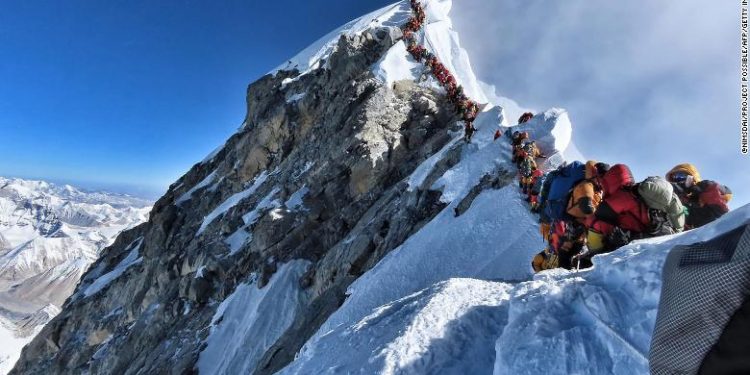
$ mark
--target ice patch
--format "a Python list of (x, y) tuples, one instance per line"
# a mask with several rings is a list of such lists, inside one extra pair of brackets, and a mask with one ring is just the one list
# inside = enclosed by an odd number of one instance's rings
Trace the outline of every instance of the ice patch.
[(262, 356), (291, 325), (302, 309), (307, 298), (306, 293), (299, 288), (299, 280), (309, 267), (310, 262), (302, 260), (296, 260), (281, 265), (264, 288), (258, 289), (254, 281), (239, 285), (232, 294), (222, 302), (212, 320), (210, 333), (206, 341), (207, 347), (201, 352), (196, 366), (202, 374), (247, 374), (253, 372)]
[(223, 144), (219, 146), (206, 156), (201, 162), (201, 164), (212, 161), (220, 151), (224, 148), (225, 144)]
[(304, 98), (306, 94), (307, 93), (298, 93), (290, 96), (286, 99), (286, 103), (289, 104), (295, 103)]
[(284, 206), (291, 210), (297, 210), (301, 208), (304, 209), (303, 205), (303, 201), (304, 197), (308, 194), (309, 190), (308, 186), (304, 186), (291, 195), (284, 204)]
[(180, 205), (192, 198), (192, 194), (201, 189), (207, 186), (212, 183), (215, 178), (217, 172), (214, 171), (202, 180), (192, 188), (188, 191), (179, 197), (175, 202), (176, 205)]
[(204, 218), (203, 222), (196, 235), (200, 235), (214, 220), (225, 213), (244, 199), (252, 195), (267, 179), (269, 175), (266, 170), (256, 177), (252, 185), (245, 190), (235, 194), (229, 197)]
[(452, 141), (448, 142), (442, 149), (433, 155), (424, 162), (418, 166), (408, 179), (408, 190), (412, 191), (422, 185), (431, 172), (433, 171), (436, 164), (442, 160), (447, 152), (463, 137), (455, 137)]
[(247, 231), (248, 226), (243, 226), (237, 230), (232, 234), (226, 238), (224, 242), (230, 247), (229, 256), (236, 254), (244, 245), (252, 240), (252, 234)]
[(281, 204), (278, 200), (274, 200), (273, 197), (279, 192), (279, 188), (274, 188), (259, 202), (253, 210), (246, 214), (241, 217), (246, 225), (253, 225), (260, 217), (261, 211), (271, 208), (277, 208), (281, 206)]
[(139, 256), (139, 250), (143, 242), (143, 237), (135, 241), (130, 247), (131, 249), (128, 255), (111, 271), (99, 277), (90, 285), (85, 289), (84, 296), (88, 297), (97, 293), (107, 286), (111, 282), (119, 277), (130, 267), (138, 264), (142, 262), (143, 258)]

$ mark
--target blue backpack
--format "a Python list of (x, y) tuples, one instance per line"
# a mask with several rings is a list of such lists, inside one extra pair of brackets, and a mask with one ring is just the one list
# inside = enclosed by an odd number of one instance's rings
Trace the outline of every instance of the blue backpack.
[(558, 220), (564, 220), (566, 217), (566, 211), (569, 192), (577, 183), (585, 178), (585, 164), (575, 161), (571, 163), (560, 167), (555, 171), (553, 180), (549, 183), (549, 190), (544, 199), (543, 217), (551, 221)]

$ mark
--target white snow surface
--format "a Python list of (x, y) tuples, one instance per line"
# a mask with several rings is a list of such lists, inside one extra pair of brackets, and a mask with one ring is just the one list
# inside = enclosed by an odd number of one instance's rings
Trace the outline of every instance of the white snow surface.
[(427, 16), (421, 33), (423, 38), (417, 41), (435, 55), (454, 76), (458, 84), (464, 87), (464, 91), (469, 98), (480, 103), (488, 103), (489, 101), (475, 75), (467, 52), (461, 47), (459, 35), (454, 30), (449, 14), (453, 4), (452, 0), (431, 0), (422, 2)]
[(421, 73), (425, 68), (423, 64), (415, 61), (409, 57), (404, 41), (400, 41), (387, 52), (379, 62), (374, 65), (372, 70), (374, 75), (387, 86), (391, 86), (394, 82), (402, 80), (416, 81), (421, 75)]
[[(393, 293), (380, 283), (381, 288), (354, 289), (342, 309), (350, 313), (346, 318), (338, 311), (303, 349), (296, 360), (282, 372), (286, 374), (373, 373), (385, 374), (412, 373), (577, 374), (648, 374), (647, 357), (659, 301), (663, 263), (670, 249), (676, 246), (708, 240), (750, 221), (750, 204), (732, 212), (708, 226), (678, 235), (637, 241), (612, 253), (595, 257), (593, 269), (578, 272), (562, 270), (545, 271), (528, 281), (515, 283), (451, 277), (433, 284), (422, 281), (424, 288), (412, 293), (403, 292)], [(399, 275), (412, 274), (424, 281), (424, 274), (435, 272), (435, 263), (410, 259), (402, 252), (380, 263), (377, 268), (382, 274), (384, 267)], [(441, 253), (431, 255), (446, 264), (463, 255), (447, 256)], [(493, 272), (500, 274), (514, 266), (500, 264)], [(383, 294), (388, 302), (379, 305), (370, 302)], [(486, 249), (487, 256), (495, 256), (491, 249)]]
[(206, 340), (207, 345), (200, 355), (196, 366), (202, 374), (246, 374), (251, 373), (264, 353), (291, 325), (308, 297), (305, 292), (299, 289), (299, 280), (309, 267), (311, 262), (300, 260), (295, 260), (280, 266), (267, 285), (260, 290), (255, 279), (241, 285), (228, 297), (222, 302), (212, 320), (211, 332)]
[(42, 326), (38, 327), (37, 331), (32, 335), (25, 337), (18, 337), (15, 332), (14, 324), (0, 315), (0, 343), (3, 343), (0, 346), (0, 374), (7, 374), (13, 367), (19, 358), (21, 353), (21, 349), (32, 340), (37, 333), (41, 330)]
[(300, 210), (300, 209), (304, 210), (303, 199), (308, 194), (310, 189), (306, 186), (304, 186), (298, 190), (290, 196), (284, 204), (284, 206), (291, 210)]
[(225, 239), (224, 242), (230, 247), (229, 256), (236, 254), (244, 245), (252, 240), (252, 233), (247, 231), (248, 226), (244, 226), (239, 228)]
[(0, 177), (0, 343), (0, 374), (6, 374), (18, 358), (23, 345), (31, 341), (47, 322), (59, 312), (58, 308), (74, 290), (84, 272), (106, 246), (110, 245), (121, 231), (135, 226), (148, 219), (151, 202), (128, 195), (85, 191), (69, 185), (59, 185), (47, 182)]
[(210, 185), (215, 180), (216, 174), (216, 170), (207, 176), (197, 184), (178, 198), (175, 202), (176, 205), (180, 205), (192, 198), (193, 193)]
[(109, 272), (99, 277), (90, 285), (85, 289), (84, 294), (86, 298), (97, 293), (107, 286), (111, 282), (119, 277), (131, 266), (138, 264), (142, 261), (142, 257), (139, 257), (139, 251), (144, 239), (140, 238), (128, 247), (131, 249), (127, 256)]
[(264, 171), (256, 177), (250, 187), (229, 197), (205, 217), (197, 233), (199, 235), (216, 219), (221, 216), (244, 199), (250, 197), (267, 179), (269, 175), (267, 171)]
[[(411, 14), (411, 9), (407, 0), (384, 7), (354, 20), (337, 29), (332, 31), (318, 40), (285, 63), (272, 70), (269, 74), (274, 74), (280, 70), (291, 70), (296, 69), (300, 72), (300, 76), (320, 66), (322, 60), (325, 60), (334, 52), (340, 36), (344, 35), (349, 36), (357, 35), (369, 29), (382, 26), (395, 27), (399, 27), (406, 23)], [(287, 84), (294, 79), (290, 79)]]
[(295, 103), (303, 99), (306, 95), (306, 93), (302, 92), (304, 93), (300, 93), (294, 94), (290, 96), (286, 99), (286, 103), (289, 104)]

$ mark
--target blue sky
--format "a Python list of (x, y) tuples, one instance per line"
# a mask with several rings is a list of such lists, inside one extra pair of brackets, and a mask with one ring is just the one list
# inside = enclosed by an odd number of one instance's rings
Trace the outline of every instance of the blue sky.
[(155, 196), (232, 134), (243, 120), (245, 112), (245, 88), (252, 82), (331, 30), (352, 19), (389, 3), (390, 1), (308, 0), (247, 1), (50, 1), (4, 0), (0, 5), (0, 175), (72, 182), (87, 187), (123, 190)]
[[(158, 196), (168, 185), (232, 134), (244, 118), (246, 86), (332, 29), (392, 1), (327, 0), (323, 1), (76, 1), (58, 2), (5, 0), (0, 7), (0, 175), (38, 178)], [(642, 0), (599, 4), (584, 0), (550, 2), (544, 0), (512, 1), (457, 0), (452, 16), (479, 78), (496, 86), (499, 93), (537, 111), (556, 106), (568, 109), (574, 124), (574, 140), (585, 156), (613, 163), (629, 163), (638, 178), (663, 173), (673, 165), (687, 160), (698, 165), (704, 176), (724, 182), (735, 190), (734, 208), (750, 201), (743, 187), (750, 185), (749, 158), (739, 154), (738, 42), (737, 25), (739, 5), (727, 1), (706, 6), (702, 1)]]

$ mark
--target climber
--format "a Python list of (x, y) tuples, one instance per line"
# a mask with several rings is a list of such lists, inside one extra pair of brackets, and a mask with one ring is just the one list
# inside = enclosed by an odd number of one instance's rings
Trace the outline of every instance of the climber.
[(593, 216), (602, 199), (602, 190), (596, 180), (597, 176), (603, 176), (610, 167), (605, 163), (598, 163), (594, 161), (588, 161), (585, 166), (585, 179), (577, 183), (573, 188), (570, 194), (567, 205), (566, 212), (579, 223), (585, 224), (587, 220)]
[(667, 173), (666, 177), (668, 181), (672, 183), (675, 192), (680, 199), (682, 203), (687, 208), (686, 229), (697, 228), (717, 219), (729, 211), (728, 203), (731, 199), (732, 193), (729, 188), (714, 181), (708, 180), (702, 180), (698, 171), (692, 164), (684, 163), (676, 166)]
[[(570, 220), (556, 220), (551, 226), (551, 233), (549, 239), (549, 248), (557, 254), (558, 258), (558, 266), (565, 269), (570, 269), (574, 267), (578, 267), (577, 256), (584, 248), (587, 232), (586, 228), (583, 224)], [(583, 258), (579, 267), (586, 268), (591, 266), (589, 258)], [(576, 260), (574, 265), (574, 259)]]
[(499, 128), (495, 133), (493, 137), (493, 141), (495, 141), (502, 136), (502, 133)]
[(526, 112), (522, 114), (519, 119), (518, 122), (519, 125), (527, 122), (533, 118), (534, 114), (530, 112)]
[(512, 142), (511, 144), (514, 146), (517, 146), (522, 144), (524, 140), (528, 139), (529, 135), (527, 132), (514, 131), (511, 138)]
[(472, 138), (474, 134), (477, 130), (474, 126), (472, 122), (468, 121), (466, 123), (465, 121), (465, 126), (464, 131), (465, 129), (464, 139), (466, 143), (470, 143)]
[(532, 176), (533, 179), (529, 193), (529, 201), (531, 205), (531, 213), (538, 213), (539, 211), (540, 195), (544, 184), (545, 176), (541, 169), (537, 169)]
[(564, 164), (548, 174), (543, 185), (539, 200), (540, 208), (540, 218), (541, 222), (551, 223), (556, 220), (569, 220), (566, 212), (569, 192), (577, 183), (585, 178), (585, 165), (577, 160), (569, 164)]
[(538, 170), (537, 165), (535, 160), (531, 154), (526, 154), (520, 162), (518, 166), (520, 179), (519, 177), (520, 188), (521, 187), (524, 195), (528, 195), (532, 184), (533, 184), (533, 177), (534, 173)]
[(534, 271), (536, 273), (549, 269), (553, 269), (558, 267), (558, 256), (548, 248), (546, 248), (540, 252), (533, 257), (531, 264)]
[(650, 222), (648, 206), (633, 192), (634, 178), (629, 168), (623, 164), (613, 165), (603, 176), (596, 178), (603, 193), (603, 199), (596, 210), (594, 216), (587, 219), (586, 224), (588, 228), (587, 245), (591, 255), (611, 251), (630, 242), (631, 240), (641, 238), (648, 232)]
[(652, 176), (647, 178), (643, 181), (635, 185), (634, 193), (648, 206), (650, 223), (646, 233), (646, 237), (674, 234), (682, 231), (685, 224), (685, 210), (671, 183), (662, 177)]
[(512, 133), (511, 143), (513, 148), (513, 152), (512, 161), (514, 164), (518, 164), (522, 159), (525, 155), (525, 151), (523, 150), (524, 142), (529, 136), (527, 132), (522, 132), (516, 131)]

